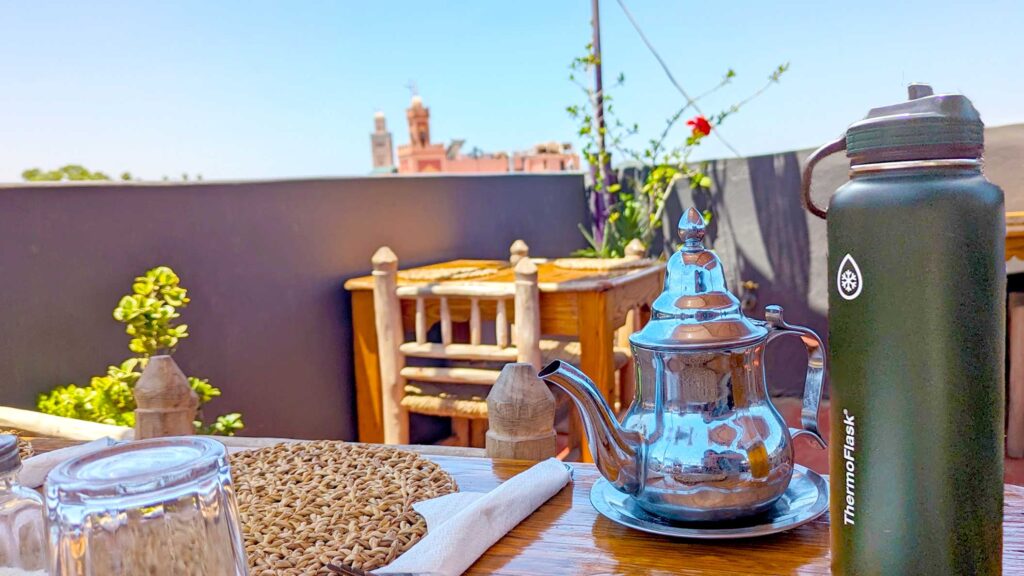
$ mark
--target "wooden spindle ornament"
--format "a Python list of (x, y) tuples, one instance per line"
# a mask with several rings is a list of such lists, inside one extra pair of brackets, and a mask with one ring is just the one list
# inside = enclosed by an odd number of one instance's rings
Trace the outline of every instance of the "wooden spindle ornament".
[(496, 307), (495, 331), (496, 345), (502, 348), (506, 348), (509, 344), (508, 320), (507, 316), (506, 301), (503, 297), (497, 300)]
[(646, 255), (646, 248), (642, 242), (638, 239), (634, 238), (625, 246), (625, 258), (634, 260), (644, 258)]
[(191, 388), (185, 375), (169, 355), (157, 355), (149, 358), (146, 366), (135, 387), (133, 392), (137, 407), (135, 411), (135, 439), (142, 439), (195, 434), (194, 422), (199, 402), (198, 396)]
[(540, 344), (541, 331), (540, 326), (540, 309), (538, 279), (538, 268), (529, 258), (523, 258), (515, 267), (515, 344), (518, 351), (517, 361), (527, 363), (533, 366), (535, 371), (539, 371), (542, 366), (542, 360)]
[(516, 266), (520, 260), (529, 257), (529, 246), (521, 239), (517, 239), (512, 244), (510, 248), (510, 256), (509, 261), (511, 266)]
[(452, 331), (452, 321), (448, 299), (444, 297), (440, 297), (440, 313), (441, 331), (442, 343), (445, 345), (451, 344), (453, 340)]
[(554, 423), (555, 411), (555, 398), (544, 382), (537, 377), (534, 367), (526, 363), (511, 363), (505, 365), (487, 397), (489, 427), (486, 433), (485, 445), (488, 458), (495, 458), (538, 461), (554, 456), (557, 451)]
[(372, 256), (373, 274), (373, 292), (379, 359), (381, 387), (382, 425), (385, 444), (407, 444), (409, 437), (409, 427), (407, 410), (400, 404), (404, 394), (405, 383), (399, 371), (404, 362), (399, 348), (404, 337), (402, 322), (401, 304), (396, 291), (398, 262), (397, 255), (388, 247), (382, 247)]
[(480, 345), (482, 340), (480, 302), (478, 298), (471, 298), (470, 325), (470, 345)]
[(427, 342), (427, 336), (426, 313), (425, 302), (424, 298), (416, 298), (415, 324), (416, 340), (417, 344), (423, 344)]

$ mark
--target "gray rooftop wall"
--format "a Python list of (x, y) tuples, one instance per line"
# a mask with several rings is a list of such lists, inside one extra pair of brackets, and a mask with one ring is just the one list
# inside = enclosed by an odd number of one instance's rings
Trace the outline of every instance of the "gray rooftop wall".
[(170, 265), (180, 276), (193, 302), (181, 314), (191, 333), (174, 355), (186, 374), (208, 378), (225, 393), (211, 404), (208, 413), (242, 411), (248, 424), (247, 435), (353, 439), (355, 421), (352, 378), (350, 300), (342, 285), (347, 278), (368, 273), (373, 252), (381, 245), (391, 245), (404, 267), (455, 258), (507, 258), (509, 245), (517, 238), (525, 239), (535, 255), (564, 255), (584, 244), (575, 225), (586, 217), (581, 174), (536, 175), (390, 177), (235, 183), (35, 185), (0, 186), (0, 404), (34, 409), (36, 394), (59, 384), (84, 383), (130, 355), (124, 328), (110, 316), (120, 296), (130, 291), (133, 278), (155, 265)]

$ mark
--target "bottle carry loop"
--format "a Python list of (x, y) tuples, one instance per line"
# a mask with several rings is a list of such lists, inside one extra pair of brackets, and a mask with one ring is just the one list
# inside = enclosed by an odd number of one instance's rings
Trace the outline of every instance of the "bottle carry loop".
[(846, 137), (844, 133), (842, 137), (827, 144), (816, 150), (807, 158), (805, 166), (802, 173), (801, 186), (801, 197), (803, 205), (809, 212), (822, 219), (826, 219), (828, 207), (822, 208), (816, 205), (811, 198), (811, 179), (814, 166), (822, 159), (834, 153), (841, 151), (846, 150)]

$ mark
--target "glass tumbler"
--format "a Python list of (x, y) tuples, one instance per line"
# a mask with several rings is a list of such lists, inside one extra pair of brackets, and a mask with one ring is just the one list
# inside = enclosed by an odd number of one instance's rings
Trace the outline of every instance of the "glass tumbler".
[(0, 436), (0, 575), (15, 574), (45, 576), (46, 558), (47, 551), (43, 500), (35, 491), (20, 484), (16, 478), (21, 467), (17, 437), (5, 434)]
[(176, 436), (121, 444), (66, 461), (52, 470), (45, 481), (45, 496), (49, 532), (51, 576), (248, 576), (247, 561), (225, 447), (214, 439)]

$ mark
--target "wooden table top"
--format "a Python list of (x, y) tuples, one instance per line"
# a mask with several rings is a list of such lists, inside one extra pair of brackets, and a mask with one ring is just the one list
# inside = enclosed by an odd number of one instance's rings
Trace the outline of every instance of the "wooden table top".
[[(467, 575), (523, 576), (556, 575), (560, 576), (641, 575), (659, 576), (676, 575), (826, 575), (830, 573), (828, 515), (788, 532), (759, 538), (725, 541), (701, 541), (667, 538), (622, 527), (600, 515), (589, 502), (590, 489), (600, 476), (593, 464), (572, 463), (574, 470), (572, 482), (494, 545), (467, 571)], [(400, 446), (405, 449), (417, 452), (439, 464), (455, 478), (461, 491), (488, 492), (509, 478), (531, 466), (532, 462), (494, 460), (482, 457), (483, 450), (432, 446)], [(1005, 493), (1003, 574), (1024, 574), (1024, 488), (1007, 484)], [(80, 442), (64, 440), (32, 439), (33, 448), (40, 453)], [(233, 438), (232, 444), (259, 447), (278, 442), (297, 440)]]
[[(555, 260), (532, 259), (537, 264), (539, 289), (543, 292), (573, 291), (577, 292), (606, 290), (661, 271), (665, 263), (651, 260), (646, 266), (634, 268), (606, 270), (567, 268), (558, 265)], [(399, 286), (433, 283), (514, 283), (514, 272), (508, 261), (459, 259), (399, 271), (398, 282)], [(350, 279), (343, 284), (347, 291), (373, 290), (373, 277), (369, 275)]]
[[(598, 514), (589, 501), (590, 488), (600, 476), (593, 465), (574, 463), (574, 481), (498, 542), (465, 573), (471, 575), (653, 575), (729, 575), (752, 574), (795, 575), (830, 574), (828, 516), (788, 532), (754, 539), (706, 542), (668, 538), (636, 531), (619, 525)], [(447, 456), (427, 456), (452, 474), (463, 491), (489, 491), (506, 479), (528, 467), (531, 463)], [(1004, 574), (1024, 574), (1024, 489), (1007, 485), (1004, 530)]]

